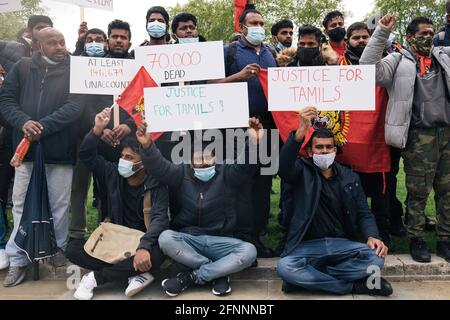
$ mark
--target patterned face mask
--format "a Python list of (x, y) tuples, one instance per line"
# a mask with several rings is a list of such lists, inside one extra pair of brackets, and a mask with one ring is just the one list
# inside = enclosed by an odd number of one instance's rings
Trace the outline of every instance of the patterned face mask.
[(419, 55), (425, 56), (429, 56), (429, 55), (431, 51), (433, 41), (433, 37), (431, 36), (417, 36), (419, 37), (413, 37), (410, 43), (412, 48), (414, 48)]

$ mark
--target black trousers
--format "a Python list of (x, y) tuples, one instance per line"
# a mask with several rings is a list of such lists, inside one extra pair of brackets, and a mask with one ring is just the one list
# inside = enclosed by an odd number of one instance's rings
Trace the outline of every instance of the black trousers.
[(383, 173), (358, 173), (366, 196), (371, 198), (371, 209), (375, 216), (376, 222), (381, 236), (388, 235), (390, 230), (390, 211), (389, 207), (390, 201), (390, 188), (389, 188), (391, 177), (391, 173), (385, 173), (383, 178)]
[(10, 164), (11, 158), (13, 157), (12, 138), (12, 134), (11, 130), (0, 127), (0, 190), (0, 204), (4, 212), (6, 213), (6, 206), (8, 201), (9, 189), (11, 181), (14, 175), (14, 168)]
[[(115, 281), (122, 281), (142, 273), (139, 271), (135, 271), (133, 264), (134, 256), (120, 262), (114, 265), (107, 263), (92, 257), (85, 252), (84, 247), (86, 240), (78, 239), (73, 239), (68, 243), (65, 254), (68, 259), (73, 263), (83, 268), (94, 271), (94, 275), (98, 285), (100, 285)], [(152, 267), (149, 272), (155, 277), (159, 274), (159, 269), (165, 258), (158, 246), (154, 246), (151, 252), (151, 257)]]

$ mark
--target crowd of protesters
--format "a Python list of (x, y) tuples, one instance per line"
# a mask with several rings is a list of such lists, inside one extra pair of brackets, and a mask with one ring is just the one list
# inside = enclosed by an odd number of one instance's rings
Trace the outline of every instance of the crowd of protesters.
[[(74, 295), (76, 299), (91, 300), (95, 288), (111, 281), (128, 280), (125, 295), (132, 297), (160, 276), (165, 294), (175, 296), (194, 285), (212, 284), (212, 293), (219, 296), (231, 293), (230, 275), (255, 266), (258, 258), (279, 257), (277, 271), (283, 282), (283, 291), (318, 290), (339, 294), (355, 293), (389, 296), (394, 290), (383, 277), (378, 288), (368, 286), (369, 266), (383, 267), (387, 254), (396, 250), (391, 235), (409, 238), (411, 258), (424, 264), (432, 260), (425, 239), (425, 230), (435, 230), (437, 238), (436, 254), (450, 262), (450, 56), (450, 1), (447, 2), (447, 24), (443, 32), (427, 17), (411, 17), (403, 45), (396, 41), (393, 32), (397, 17), (389, 14), (381, 18), (376, 29), (371, 29), (361, 21), (345, 27), (345, 16), (337, 10), (324, 15), (323, 26), (302, 25), (296, 30), (290, 20), (280, 20), (272, 26), (270, 41), (265, 32), (265, 19), (250, 0), (239, 18), (240, 33), (232, 39), (224, 39), (225, 78), (190, 84), (246, 82), (248, 86), (249, 123), (245, 146), (222, 164), (208, 148), (192, 153), (190, 164), (172, 163), (171, 154), (178, 141), (173, 141), (171, 131), (154, 140), (147, 130), (149, 119), (138, 125), (128, 113), (120, 109), (120, 124), (112, 121), (113, 96), (70, 94), (70, 56), (133, 59), (130, 24), (119, 19), (91, 29), (86, 22), (80, 23), (75, 52), (68, 52), (64, 36), (47, 16), (36, 15), (29, 18), (27, 28), (18, 33), (16, 41), (0, 41), (0, 270), (9, 268), (3, 286), (12, 287), (23, 282), (31, 262), (14, 240), (20, 226), (37, 147), (43, 150), (49, 202), (57, 248), (50, 260), (56, 268), (70, 262), (91, 271), (83, 277)], [(260, 239), (268, 233), (273, 175), (261, 174), (261, 165), (237, 161), (265, 139), (263, 132), (277, 132), (279, 125), (268, 109), (268, 102), (258, 77), (262, 69), (273, 67), (307, 67), (331, 65), (368, 65), (376, 66), (376, 105), (374, 111), (324, 112), (313, 106), (297, 111), (298, 125), (281, 144), (277, 154), (281, 183), (278, 218), (283, 236), (277, 248), (267, 248)], [(96, 257), (86, 251), (89, 235), (87, 231), (87, 199), (91, 186), (99, 223), (106, 222), (140, 232), (135, 253), (113, 262)], [(185, 44), (207, 41), (197, 28), (197, 17), (189, 13), (180, 13), (171, 19), (164, 7), (153, 6), (145, 16), (149, 38), (139, 46)], [(23, 137), (32, 143), (22, 164), (15, 169), (9, 164)], [(402, 204), (397, 198), (397, 178), (403, 158), (407, 195), (404, 214)], [(426, 217), (425, 208), (432, 189), (436, 199), (436, 224)], [(361, 141), (351, 140), (342, 129), (349, 118), (353, 130), (363, 130)], [(160, 268), (170, 257), (177, 272), (167, 275)], [(9, 227), (7, 213), (11, 206), (13, 222)], [(297, 30), (297, 46), (292, 45)]]

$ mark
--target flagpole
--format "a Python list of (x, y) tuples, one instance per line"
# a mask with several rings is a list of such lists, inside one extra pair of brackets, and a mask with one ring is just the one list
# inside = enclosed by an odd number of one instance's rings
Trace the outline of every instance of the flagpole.
[(113, 114), (114, 127), (116, 127), (120, 125), (120, 121), (119, 106), (117, 105), (117, 101), (119, 98), (119, 96), (118, 95), (114, 95)]
[(85, 20), (85, 14), (84, 7), (81, 7), (80, 5), (80, 22), (84, 22)]

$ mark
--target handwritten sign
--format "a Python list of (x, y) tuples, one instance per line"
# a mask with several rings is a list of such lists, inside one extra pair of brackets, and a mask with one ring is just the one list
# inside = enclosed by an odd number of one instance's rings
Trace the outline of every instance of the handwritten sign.
[(0, 13), (11, 12), (18, 11), (22, 10), (22, 7), (21, 0), (0, 0)]
[(233, 83), (229, 84), (217, 84), (185, 86), (145, 88), (144, 92), (145, 114), (149, 122), (148, 132), (159, 132), (224, 128), (230, 128), (247, 127), (249, 116), (247, 83)]
[(314, 106), (321, 110), (375, 110), (375, 65), (359, 65), (357, 66), (339, 66), (276, 68), (269, 68), (268, 75), (268, 102), (270, 111), (294, 111), (309, 106)]
[(113, 11), (113, 0), (53, 0), (55, 1), (68, 3), (76, 5), (87, 8), (92, 8), (109, 11)]
[(158, 83), (166, 83), (175, 82), (220, 79), (225, 78), (225, 72), (223, 46), (223, 42), (219, 41), (207, 42), (187, 44), (162, 45), (152, 46), (144, 46), (136, 48), (135, 53), (136, 60), (138, 64), (145, 67), (152, 77)]
[(70, 87), (70, 92), (80, 94), (116, 95), (121, 94), (131, 81), (136, 74), (138, 70), (134, 60), (123, 59), (103, 58), (77, 57), (73, 56), (71, 58)]

